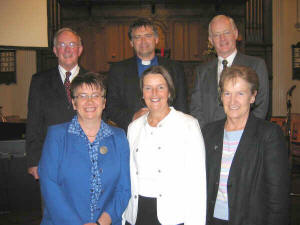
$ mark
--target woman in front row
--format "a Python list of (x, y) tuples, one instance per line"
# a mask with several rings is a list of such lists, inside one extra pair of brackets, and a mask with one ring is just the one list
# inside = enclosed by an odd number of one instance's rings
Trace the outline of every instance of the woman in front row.
[(137, 119), (129, 125), (128, 132), (128, 138), (130, 146), (130, 166), (132, 194), (129, 204), (124, 213), (124, 223), (134, 225), (175, 225), (179, 224), (192, 225), (204, 225), (206, 213), (206, 186), (205, 163), (205, 152), (203, 138), (197, 120), (190, 116), (176, 110), (170, 106), (172, 100), (175, 96), (174, 86), (170, 74), (161, 66), (154, 66), (144, 71), (140, 79), (140, 86), (144, 100), (149, 112)]
[(127, 205), (130, 195), (129, 152), (129, 146), (124, 131), (118, 128), (111, 127), (101, 120), (102, 112), (105, 106), (105, 94), (106, 90), (101, 76), (93, 73), (89, 73), (75, 77), (71, 84), (71, 91), (73, 108), (77, 111), (77, 115), (70, 122), (49, 127), (44, 145), (41, 159), (39, 165), (39, 171), (42, 195), (45, 203), (44, 213), (41, 225), (94, 225), (98, 224), (105, 225), (121, 225), (121, 216)]
[(289, 183), (288, 152), (286, 148), (285, 140), (281, 130), (277, 125), (253, 116), (250, 111), (251, 105), (254, 104), (258, 88), (258, 78), (256, 73), (252, 69), (241, 66), (233, 66), (223, 71), (219, 83), (221, 98), (226, 116), (226, 119), (222, 120), (206, 125), (202, 131), (205, 142), (206, 152), (207, 178), (207, 225), (284, 225), (288, 224), (289, 208)]

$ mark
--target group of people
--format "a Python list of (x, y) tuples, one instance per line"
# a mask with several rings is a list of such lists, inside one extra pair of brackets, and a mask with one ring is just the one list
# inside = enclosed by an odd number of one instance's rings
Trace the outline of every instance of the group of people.
[[(289, 174), (287, 150), (281, 128), (265, 120), (269, 98), (268, 76), (264, 60), (244, 55), (236, 50), (238, 31), (233, 20), (225, 15), (218, 15), (209, 23), (209, 40), (215, 48), (218, 57), (210, 62), (199, 65), (189, 111), (187, 106), (183, 67), (177, 62), (155, 55), (155, 47), (159, 39), (156, 27), (150, 20), (140, 19), (131, 24), (128, 32), (130, 43), (136, 53), (134, 57), (112, 65), (109, 72), (107, 85), (103, 76), (83, 70), (77, 63), (83, 49), (80, 37), (72, 29), (64, 28), (55, 33), (53, 50), (58, 59), (58, 67), (48, 71), (35, 74), (32, 78), (28, 106), (28, 119), (26, 139), (29, 173), (39, 180), (44, 204), (42, 225), (121, 225), (226, 225), (287, 225), (289, 220)], [(104, 112), (118, 127), (109, 125), (102, 117)]]

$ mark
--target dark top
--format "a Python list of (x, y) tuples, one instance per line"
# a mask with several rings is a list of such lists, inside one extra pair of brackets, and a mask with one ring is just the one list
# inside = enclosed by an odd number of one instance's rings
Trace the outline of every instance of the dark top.
[[(289, 224), (289, 199), (290, 181), (288, 161), (288, 153), (284, 137), (281, 128), (277, 125), (250, 115), (233, 159), (229, 174), (227, 187), (229, 210), (229, 225), (248, 225), (252, 224), (259, 225), (284, 225)], [(207, 185), (207, 224), (212, 224), (213, 213), (219, 184), (221, 162), (223, 145), (224, 125), (226, 120), (224, 119), (206, 125), (202, 130), (205, 143), (206, 153)]]

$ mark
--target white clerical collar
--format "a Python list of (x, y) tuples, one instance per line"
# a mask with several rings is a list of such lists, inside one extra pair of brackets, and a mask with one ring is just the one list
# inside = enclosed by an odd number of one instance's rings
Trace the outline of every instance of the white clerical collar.
[(151, 64), (151, 60), (141, 60), (141, 64), (144, 65), (150, 65)]

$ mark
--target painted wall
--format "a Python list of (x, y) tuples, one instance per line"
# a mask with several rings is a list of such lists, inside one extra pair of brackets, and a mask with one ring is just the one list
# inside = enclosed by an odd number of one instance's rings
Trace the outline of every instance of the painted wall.
[(3, 108), (3, 112), (8, 116), (13, 115), (17, 115), (21, 118), (27, 118), (27, 101), (30, 83), (32, 75), (36, 72), (36, 52), (31, 50), (17, 50), (16, 58), (16, 62), (17, 68), (16, 76), (17, 83), (8, 85), (2, 84), (0, 86), (0, 104)]
[[(294, 85), (297, 86), (293, 93), (292, 104), (292, 113), (300, 113), (300, 80), (292, 80), (292, 66), (291, 45), (296, 43), (300, 41), (300, 31), (296, 31), (295, 25), (297, 21), (297, 0), (273, 0), (273, 116), (285, 116), (287, 111), (286, 102), (286, 94), (290, 87)], [(300, 10), (299, 15), (300, 17)]]

